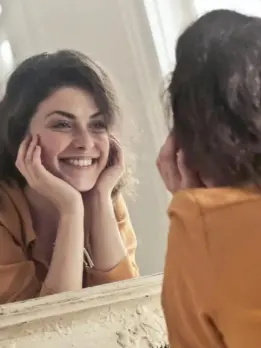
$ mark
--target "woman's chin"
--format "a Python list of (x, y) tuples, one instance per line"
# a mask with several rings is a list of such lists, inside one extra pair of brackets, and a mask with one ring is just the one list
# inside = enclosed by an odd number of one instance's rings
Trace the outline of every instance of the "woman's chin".
[(60, 175), (60, 178), (76, 189), (78, 192), (82, 193), (87, 192), (92, 190), (97, 182), (98, 176), (96, 175), (89, 175), (89, 177), (83, 176), (78, 176)]
[(67, 180), (68, 184), (69, 184), (75, 188), (78, 192), (83, 193), (91, 191), (94, 187), (96, 183), (96, 181), (91, 183), (89, 183), (83, 182), (85, 183), (73, 182), (74, 181), (68, 182)]

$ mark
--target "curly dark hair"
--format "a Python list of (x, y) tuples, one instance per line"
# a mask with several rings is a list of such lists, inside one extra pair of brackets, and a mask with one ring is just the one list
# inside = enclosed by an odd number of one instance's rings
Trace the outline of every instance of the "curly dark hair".
[[(25, 136), (32, 118), (39, 104), (59, 88), (68, 86), (81, 88), (92, 95), (99, 109), (104, 116), (107, 127), (110, 132), (121, 119), (121, 115), (120, 110), (111, 81), (106, 73), (93, 61), (85, 55), (79, 52), (71, 50), (61, 50), (54, 53), (44, 53), (33, 56), (27, 59), (19, 65), (9, 78), (7, 85), (5, 94), (0, 104), (0, 180), (9, 184), (16, 183), (23, 188), (26, 184), (25, 178), (20, 173), (15, 166), (15, 162), (19, 146)], [(124, 176), (113, 190), (114, 196), (126, 182), (126, 177)]]
[(213, 182), (215, 186), (235, 186), (249, 183), (257, 185), (261, 185), (261, 19), (244, 15), (233, 11), (225, 10), (215, 10), (204, 15), (187, 28), (179, 38), (176, 47), (176, 66), (171, 78), (168, 90), (172, 114), (175, 136), (179, 145), (183, 149), (188, 166)]

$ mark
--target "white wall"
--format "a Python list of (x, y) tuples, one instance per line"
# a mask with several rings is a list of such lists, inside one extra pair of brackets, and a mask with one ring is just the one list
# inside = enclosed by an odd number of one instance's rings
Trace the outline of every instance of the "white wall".
[(220, 0), (216, 3), (211, 2), (208, 0), (194, 0), (196, 10), (198, 15), (201, 15), (207, 12), (218, 9), (225, 9), (234, 10), (238, 12), (243, 13), (248, 15), (257, 16), (261, 17), (261, 4), (260, 0), (249, 0), (251, 1), (245, 0)]
[[(2, 24), (11, 43), (15, 58), (19, 61), (30, 55), (47, 50), (54, 50), (62, 48), (71, 48), (80, 50), (92, 56), (111, 72), (121, 86), (120, 91), (127, 101), (127, 107), (126, 118), (132, 118), (136, 124), (136, 129), (139, 133), (138, 143), (133, 143), (133, 149), (137, 156), (137, 176), (140, 181), (135, 201), (128, 200), (131, 215), (138, 239), (139, 245), (137, 258), (143, 275), (162, 271), (163, 267), (167, 233), (168, 227), (166, 213), (168, 198), (164, 188), (160, 181), (155, 165), (156, 154), (166, 132), (162, 110), (159, 102), (160, 86), (162, 82), (161, 74), (143, 3), (139, 0), (14, 0), (2, 0), (3, 9)], [(132, 122), (127, 120), (127, 129)]]

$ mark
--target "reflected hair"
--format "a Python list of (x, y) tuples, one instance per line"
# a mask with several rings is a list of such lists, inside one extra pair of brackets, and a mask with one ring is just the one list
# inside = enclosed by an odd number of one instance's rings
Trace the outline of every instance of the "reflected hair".
[(257, 185), (261, 185), (261, 22), (260, 18), (252, 17), (228, 10), (215, 10), (204, 15), (187, 28), (179, 38), (176, 47), (176, 64), (167, 90), (174, 132), (178, 145), (183, 149), (188, 167), (197, 172), (205, 179), (209, 179), (217, 186), (235, 186), (249, 183)]
[[(27, 59), (20, 64), (11, 75), (7, 83), (5, 94), (0, 104), (0, 180), (5, 182), (10, 185), (15, 182), (22, 188), (26, 185), (26, 181), (15, 166), (18, 149), (28, 130), (31, 120), (37, 109), (40, 103), (61, 87), (77, 87), (91, 94), (98, 108), (105, 118), (105, 122), (109, 132), (113, 132), (114, 128), (119, 125), (121, 118), (121, 113), (113, 86), (110, 79), (103, 69), (87, 56), (77, 51), (71, 50), (61, 50), (54, 53), (44, 53), (33, 56)], [(113, 191), (113, 195), (117, 194), (127, 181), (127, 172), (117, 184)]]

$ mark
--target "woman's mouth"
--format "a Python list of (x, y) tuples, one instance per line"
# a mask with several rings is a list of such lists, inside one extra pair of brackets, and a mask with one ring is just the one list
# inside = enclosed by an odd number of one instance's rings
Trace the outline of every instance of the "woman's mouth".
[(61, 161), (72, 166), (81, 168), (85, 168), (91, 166), (97, 160), (90, 158), (67, 158), (65, 159), (61, 159)]

